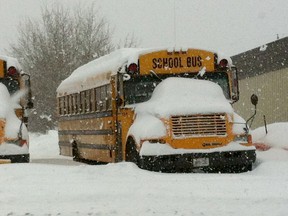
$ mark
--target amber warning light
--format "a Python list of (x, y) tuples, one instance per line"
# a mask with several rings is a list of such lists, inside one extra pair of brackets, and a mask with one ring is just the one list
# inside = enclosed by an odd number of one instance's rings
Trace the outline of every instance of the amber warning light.
[(228, 65), (228, 60), (227, 59), (223, 59), (219, 62), (219, 66), (222, 68), (226, 68)]
[(128, 67), (127, 72), (131, 74), (136, 74), (138, 72), (138, 68), (137, 64), (133, 63), (131, 63)]
[(7, 75), (11, 77), (17, 77), (19, 74), (16, 68), (12, 66), (10, 67), (9, 68), (7, 72)]

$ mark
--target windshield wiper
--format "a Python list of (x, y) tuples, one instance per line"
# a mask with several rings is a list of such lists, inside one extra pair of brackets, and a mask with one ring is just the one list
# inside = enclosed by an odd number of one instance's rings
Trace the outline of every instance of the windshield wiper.
[(164, 80), (162, 79), (155, 73), (156, 72), (152, 70), (148, 71), (150, 72), (150, 75), (155, 77), (161, 81)]

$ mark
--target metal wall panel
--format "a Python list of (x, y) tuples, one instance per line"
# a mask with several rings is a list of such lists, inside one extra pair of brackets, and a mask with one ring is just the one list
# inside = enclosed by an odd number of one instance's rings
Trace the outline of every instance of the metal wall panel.
[(252, 126), (252, 128), (256, 128), (264, 125), (263, 119), (263, 115), (266, 115), (267, 124), (278, 122), (288, 122), (288, 68), (284, 68), (286, 69), (279, 70), (248, 78), (239, 81), (240, 93), (240, 100), (235, 104), (233, 106), (237, 113), (242, 116), (246, 121), (254, 112), (253, 106), (250, 101), (250, 96), (253, 94), (258, 94), (259, 100), (257, 107), (257, 114)]

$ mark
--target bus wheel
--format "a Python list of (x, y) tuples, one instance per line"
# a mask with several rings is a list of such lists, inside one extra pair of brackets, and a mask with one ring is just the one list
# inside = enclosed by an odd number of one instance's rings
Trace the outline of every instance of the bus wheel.
[(252, 171), (252, 164), (247, 164), (245, 165), (239, 165), (228, 167), (226, 167), (223, 171), (223, 172), (228, 173), (241, 173), (245, 172)]
[(78, 144), (74, 141), (72, 144), (72, 152), (73, 160), (75, 161), (79, 161), (80, 160), (79, 151), (77, 145)]
[(138, 166), (140, 158), (140, 157), (137, 151), (135, 142), (132, 137), (128, 138), (126, 145), (126, 161), (132, 162), (136, 164)]

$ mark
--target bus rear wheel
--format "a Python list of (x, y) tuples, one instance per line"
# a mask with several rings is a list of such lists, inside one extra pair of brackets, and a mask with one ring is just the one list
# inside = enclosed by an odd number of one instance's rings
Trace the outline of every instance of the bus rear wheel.
[(73, 160), (75, 161), (79, 161), (80, 159), (80, 157), (78, 147), (76, 142), (74, 141), (72, 144), (72, 152)]
[(140, 157), (138, 152), (137, 151), (135, 142), (132, 137), (128, 138), (126, 145), (126, 161), (135, 163), (138, 167), (139, 163)]

